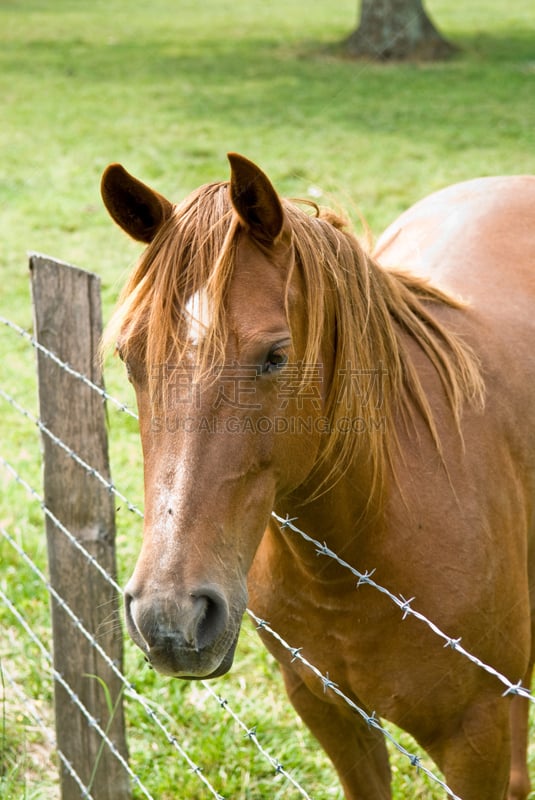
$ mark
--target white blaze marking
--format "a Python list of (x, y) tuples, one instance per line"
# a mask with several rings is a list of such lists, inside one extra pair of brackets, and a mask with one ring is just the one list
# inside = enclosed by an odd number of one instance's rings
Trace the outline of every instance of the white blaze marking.
[(186, 321), (188, 328), (188, 338), (192, 345), (198, 345), (201, 340), (205, 337), (206, 333), (212, 322), (212, 315), (209, 300), (205, 289), (201, 289), (189, 298), (186, 304)]

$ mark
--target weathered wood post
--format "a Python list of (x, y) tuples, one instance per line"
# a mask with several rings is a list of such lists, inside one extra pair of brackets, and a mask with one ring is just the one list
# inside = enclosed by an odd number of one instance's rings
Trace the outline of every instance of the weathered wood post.
[[(30, 259), (35, 335), (38, 342), (97, 385), (103, 386), (97, 350), (102, 330), (99, 277), (39, 255), (32, 255)], [(47, 436), (43, 434), (44, 466), (44, 496), (47, 507), (112, 577), (116, 575), (114, 498), (108, 489)], [(38, 350), (37, 356), (40, 414), (42, 422), (77, 455), (109, 481), (110, 475), (104, 401), (98, 393)], [(122, 666), (122, 640), (117, 592), (103, 576), (47, 516), (46, 521), (50, 582), (113, 662)], [(122, 682), (58, 603), (52, 600), (52, 617), (55, 667), (109, 737), (120, 754), (126, 759), (127, 753), (121, 697)], [(74, 703), (64, 688), (56, 681), (55, 700), (57, 746), (67, 758), (95, 800), (126, 800), (131, 797), (128, 775), (119, 761)], [(63, 766), (61, 776), (61, 800), (79, 800), (81, 789)]]

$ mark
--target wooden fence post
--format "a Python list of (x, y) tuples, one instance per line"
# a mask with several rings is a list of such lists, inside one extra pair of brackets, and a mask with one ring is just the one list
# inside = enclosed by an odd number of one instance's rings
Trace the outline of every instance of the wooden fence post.
[[(103, 386), (98, 356), (98, 347), (102, 329), (99, 280), (97, 276), (39, 255), (30, 255), (30, 266), (36, 340), (97, 385)], [(114, 498), (108, 489), (43, 433), (44, 467), (44, 496), (47, 507), (112, 577), (116, 576)], [(40, 414), (42, 422), (76, 454), (109, 481), (110, 477), (104, 400), (99, 394), (38, 350), (37, 356)], [(47, 516), (46, 521), (50, 582), (113, 662), (122, 669), (122, 640), (117, 592), (90, 562)], [(55, 667), (110, 738), (118, 752), (126, 759), (127, 753), (122, 702), (122, 683), (57, 602), (52, 600), (52, 617)], [(73, 702), (64, 688), (55, 682), (55, 705), (57, 745), (72, 765), (95, 800), (126, 800), (132, 796), (128, 776), (123, 766)], [(82, 795), (79, 786), (62, 765), (61, 772), (61, 800), (77, 800)]]

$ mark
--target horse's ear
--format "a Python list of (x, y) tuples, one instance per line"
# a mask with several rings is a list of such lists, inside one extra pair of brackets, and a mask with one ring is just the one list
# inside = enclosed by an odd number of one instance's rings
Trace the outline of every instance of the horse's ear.
[(101, 182), (101, 192), (104, 203), (110, 215), (119, 226), (135, 239), (146, 243), (150, 243), (163, 223), (168, 219), (172, 212), (173, 204), (161, 195), (131, 175), (119, 164), (111, 164), (104, 171)]
[(280, 200), (268, 177), (252, 162), (237, 153), (227, 153), (231, 168), (230, 195), (233, 206), (239, 217), (241, 222), (253, 237), (264, 244), (273, 244), (282, 231), (284, 220), (284, 214)]

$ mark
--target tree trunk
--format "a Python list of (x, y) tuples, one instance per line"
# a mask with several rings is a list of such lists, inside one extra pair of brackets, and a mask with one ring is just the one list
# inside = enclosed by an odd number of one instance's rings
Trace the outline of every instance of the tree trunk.
[(344, 43), (350, 56), (368, 58), (381, 61), (390, 60), (438, 60), (452, 55), (457, 49), (443, 38), (427, 15), (421, 0), (362, 0), (359, 26)]

